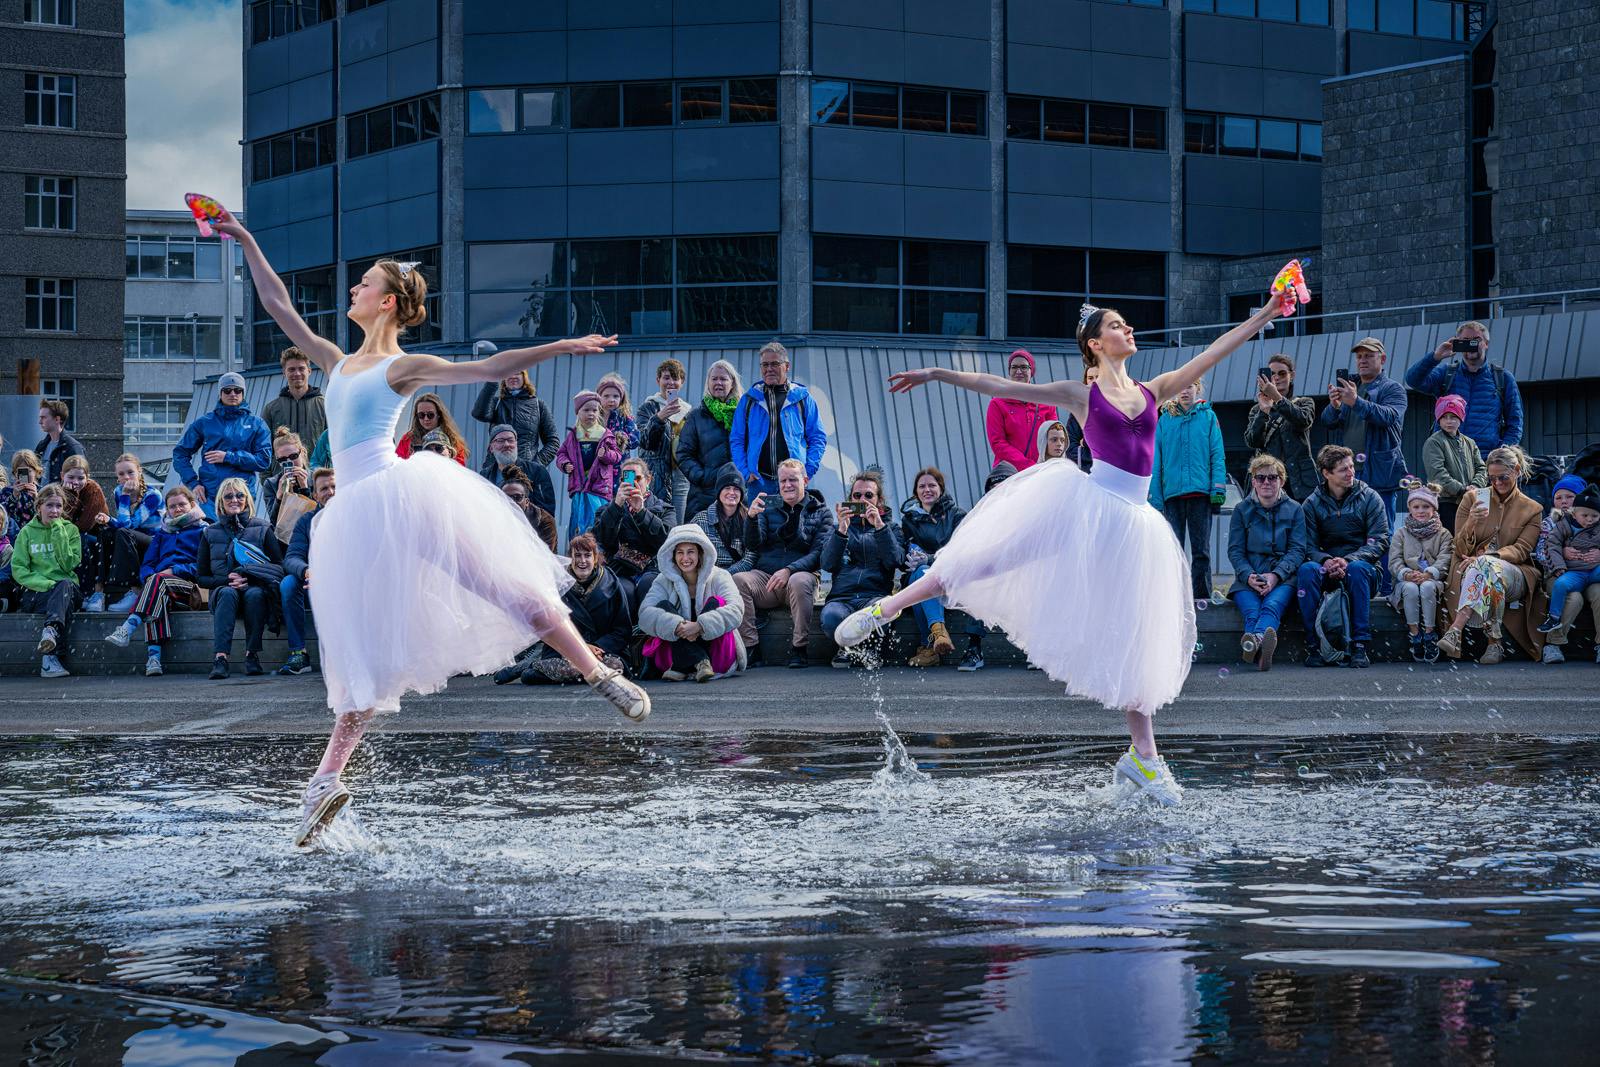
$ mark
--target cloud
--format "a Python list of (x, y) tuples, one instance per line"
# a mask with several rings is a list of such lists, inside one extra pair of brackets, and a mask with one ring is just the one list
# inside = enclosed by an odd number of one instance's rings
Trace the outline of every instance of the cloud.
[(168, 0), (129, 0), (126, 17), (127, 113), (127, 205), (129, 209), (182, 209), (184, 192), (204, 191), (230, 206), (243, 206), (240, 141), (242, 134), (242, 14), (239, 0), (208, 0), (194, 5)]

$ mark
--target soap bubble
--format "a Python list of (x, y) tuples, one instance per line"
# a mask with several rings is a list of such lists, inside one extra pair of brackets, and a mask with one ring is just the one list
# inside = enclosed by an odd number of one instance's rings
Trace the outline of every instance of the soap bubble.
[(1200, 599), (1195, 601), (1195, 607), (1197, 611), (1205, 611), (1209, 605), (1208, 600)]
[(1362, 464), (1367, 462), (1367, 454), (1361, 453), (1354, 457), (1357, 464)]
[(1221, 667), (1218, 671), (1218, 675), (1219, 679), (1227, 679), (1230, 675), (1230, 670), (1226, 667)]

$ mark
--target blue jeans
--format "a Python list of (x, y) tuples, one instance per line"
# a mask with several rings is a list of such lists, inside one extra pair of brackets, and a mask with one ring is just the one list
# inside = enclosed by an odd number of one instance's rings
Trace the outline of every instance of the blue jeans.
[(779, 488), (776, 480), (767, 478), (757, 473), (753, 480), (746, 480), (744, 488), (747, 503), (754, 500), (757, 494), (764, 493), (775, 499), (779, 496)]
[[(1370, 620), (1370, 605), (1377, 568), (1363, 560), (1349, 563), (1344, 581), (1349, 597), (1352, 634), (1351, 641), (1365, 643), (1371, 641)], [(1320, 563), (1306, 562), (1298, 571), (1296, 583), (1303, 618), (1309, 641), (1314, 642), (1316, 616), (1323, 596), (1324, 575)]]
[(1283, 614), (1294, 594), (1294, 586), (1281, 583), (1263, 598), (1252, 589), (1246, 588), (1235, 592), (1232, 596), (1244, 619), (1244, 632), (1249, 633), (1262, 633), (1267, 629), (1281, 629)]
[(307, 597), (300, 579), (293, 574), (286, 574), (280, 583), (279, 589), (289, 652), (306, 651), (306, 631)]
[[(932, 624), (945, 622), (945, 599), (940, 597), (919, 602), (912, 607), (919, 624), (919, 631), (923, 644), (927, 643)], [(929, 566), (923, 565), (910, 572), (907, 585), (921, 578), (929, 571)], [(970, 619), (964, 632), (969, 636), (981, 634), (981, 629), (975, 620)]]
[(1600, 583), (1600, 567), (1584, 571), (1569, 568), (1552, 582), (1550, 601), (1548, 610), (1550, 618), (1559, 620), (1567, 599), (1571, 594), (1580, 593), (1591, 584)]
[(831, 641), (833, 632), (846, 617), (855, 611), (868, 606), (882, 597), (878, 595), (864, 595), (828, 601), (820, 612), (820, 623), (824, 632)]
[(221, 586), (211, 590), (210, 603), (214, 621), (214, 654), (226, 655), (231, 652), (236, 620), (242, 612), (245, 626), (246, 651), (259, 653), (263, 646), (263, 638), (268, 611), (267, 590), (258, 585), (249, 585), (241, 591), (230, 586)]

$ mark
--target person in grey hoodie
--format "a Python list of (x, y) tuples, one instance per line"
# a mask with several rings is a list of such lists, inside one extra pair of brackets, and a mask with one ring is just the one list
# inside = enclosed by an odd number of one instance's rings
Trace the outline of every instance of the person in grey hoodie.
[(715, 565), (713, 545), (698, 525), (691, 523), (672, 528), (657, 555), (658, 574), (639, 610), (639, 629), (648, 636), (641, 654), (669, 681), (682, 681), (691, 676), (702, 683), (742, 670), (748, 657), (736, 631), (743, 618), (743, 600), (730, 573)]
[[(1342, 582), (1349, 595), (1352, 645), (1349, 662), (1352, 667), (1370, 667), (1367, 647), (1371, 639), (1369, 612), (1376, 576), (1389, 547), (1389, 527), (1384, 505), (1377, 492), (1355, 478), (1356, 462), (1350, 449), (1339, 445), (1324, 445), (1316, 459), (1324, 482), (1302, 505), (1307, 537), (1307, 560), (1297, 572), (1297, 591), (1307, 634), (1314, 634), (1316, 617), (1325, 591)], [(1305, 663), (1307, 667), (1327, 667), (1313, 640)]]

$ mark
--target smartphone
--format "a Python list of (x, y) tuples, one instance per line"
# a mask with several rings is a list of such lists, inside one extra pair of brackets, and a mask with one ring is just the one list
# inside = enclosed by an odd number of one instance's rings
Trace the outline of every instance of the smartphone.
[(1258, 378), (1263, 379), (1269, 382), (1272, 380), (1272, 372), (1270, 367), (1266, 366), (1258, 368)]
[(1480, 347), (1480, 338), (1454, 338), (1451, 343), (1452, 351), (1456, 353), (1466, 353), (1470, 352), (1474, 353), (1478, 351)]
[(631, 468), (622, 472), (621, 484), (625, 486), (631, 486), (636, 481), (637, 471)]
[(668, 390), (664, 390), (663, 395), (666, 402), (669, 403), (676, 399), (680, 391), (681, 387), (676, 387)]
[(865, 514), (867, 507), (866, 503), (854, 501), (847, 501), (845, 504), (846, 509), (850, 514), (860, 516)]
[(1360, 379), (1358, 373), (1354, 370), (1348, 368), (1337, 373), (1336, 377), (1341, 381), (1354, 385), (1359, 384)]

